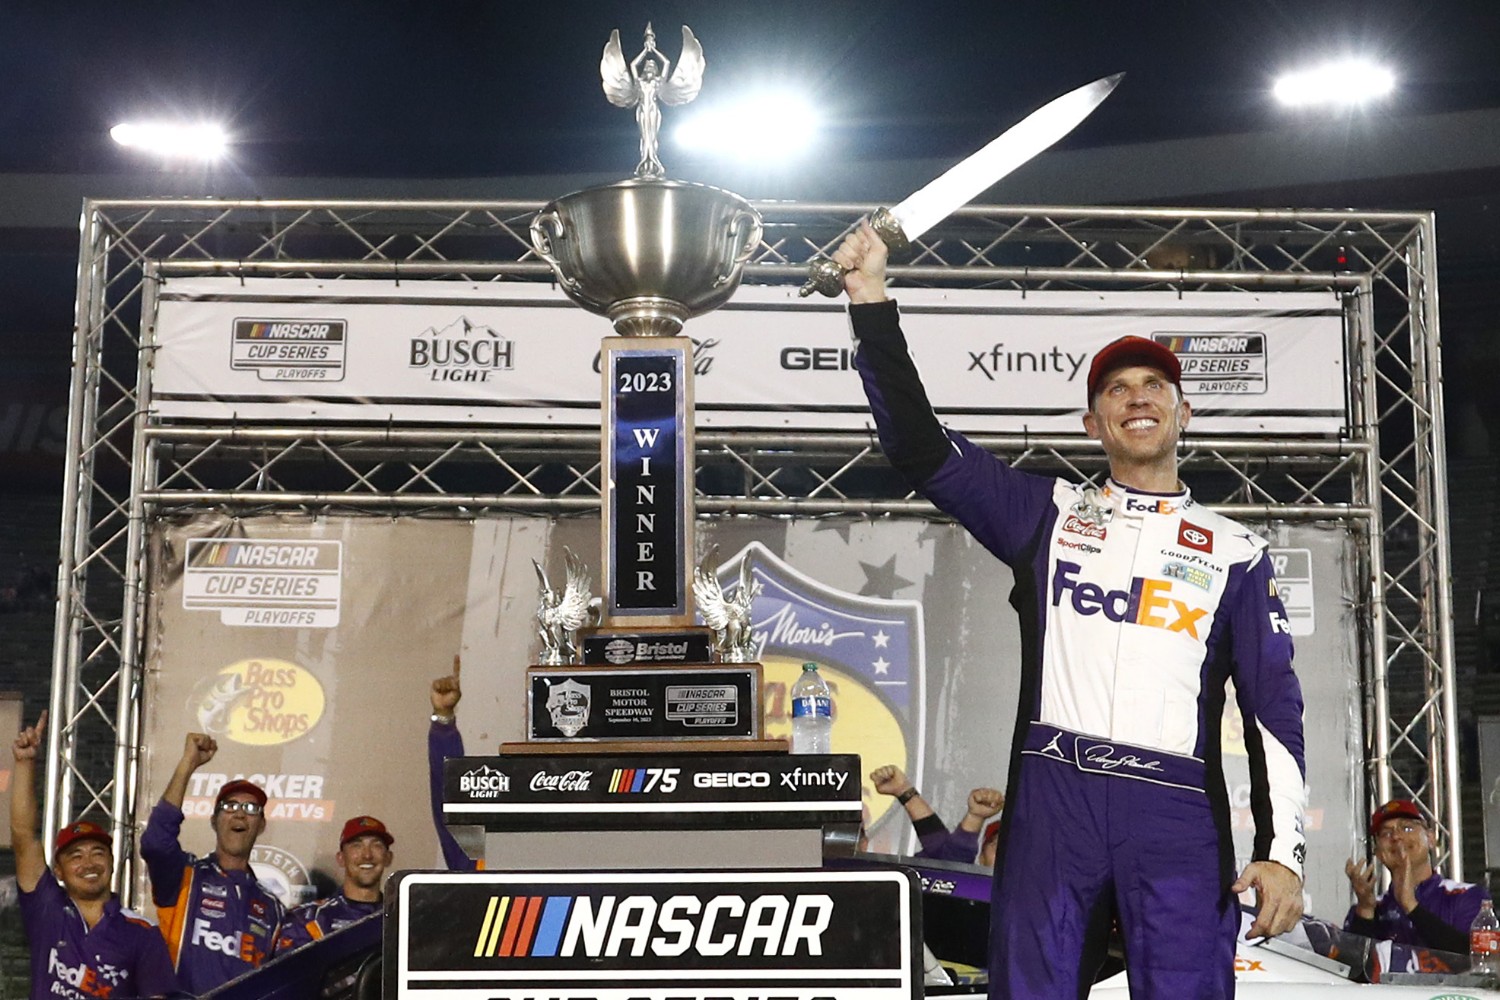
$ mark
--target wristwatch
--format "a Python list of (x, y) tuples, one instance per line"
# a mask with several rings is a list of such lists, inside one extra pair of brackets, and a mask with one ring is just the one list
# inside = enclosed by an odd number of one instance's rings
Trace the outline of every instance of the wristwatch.
[(443, 725), (452, 725), (456, 718), (450, 714), (446, 715), (434, 712), (430, 717), (431, 722)]
[(907, 789), (896, 796), (897, 801), (903, 806), (907, 804), (910, 800), (918, 795), (918, 791), (914, 786)]

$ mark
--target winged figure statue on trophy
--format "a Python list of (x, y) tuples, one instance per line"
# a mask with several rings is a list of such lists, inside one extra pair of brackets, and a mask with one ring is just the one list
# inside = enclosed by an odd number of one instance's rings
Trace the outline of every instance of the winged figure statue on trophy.
[(668, 76), (671, 64), (656, 47), (653, 29), (648, 22), (645, 32), (645, 47), (635, 59), (627, 63), (623, 54), (618, 29), (613, 30), (604, 50), (600, 68), (604, 92), (611, 103), (620, 107), (635, 107), (640, 133), (640, 162), (635, 171), (635, 177), (659, 179), (666, 175), (658, 155), (658, 137), (661, 121), (661, 113), (658, 102), (674, 106), (688, 103), (697, 96), (701, 88), (705, 62), (702, 47), (688, 27), (682, 27), (682, 50), (675, 70)]
[(695, 569), (693, 589), (698, 609), (705, 623), (714, 630), (714, 643), (724, 663), (752, 663), (754, 648), (752, 607), (762, 588), (760, 582), (754, 579), (749, 557), (742, 558), (737, 588), (732, 597), (726, 596), (712, 567), (718, 549), (714, 545)]
[(554, 589), (542, 565), (533, 559), (540, 586), (539, 605), (536, 615), (538, 630), (543, 645), (540, 663), (544, 665), (560, 665), (571, 662), (577, 650), (577, 630), (591, 621), (593, 600), (590, 574), (584, 562), (565, 546), (565, 583), (561, 593)]

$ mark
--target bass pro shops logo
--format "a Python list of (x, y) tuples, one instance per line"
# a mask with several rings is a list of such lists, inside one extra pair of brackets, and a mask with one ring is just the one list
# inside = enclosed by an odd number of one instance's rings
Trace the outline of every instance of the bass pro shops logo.
[(789, 896), (779, 893), (747, 898), (737, 893), (706, 897), (681, 893), (664, 900), (645, 894), (591, 896), (491, 896), (474, 944), (474, 957), (525, 958), (566, 958), (663, 957), (777, 957), (814, 956), (823, 954), (823, 936), (833, 918), (834, 900), (822, 892)]

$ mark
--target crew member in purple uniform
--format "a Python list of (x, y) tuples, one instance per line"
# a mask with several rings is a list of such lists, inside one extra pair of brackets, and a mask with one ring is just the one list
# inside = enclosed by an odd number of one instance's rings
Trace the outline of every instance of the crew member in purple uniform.
[(463, 739), (456, 722), (456, 708), (461, 698), (461, 656), (454, 655), (452, 674), (433, 680), (430, 691), (431, 712), (428, 745), (431, 814), (446, 866), (451, 871), (469, 871), (484, 870), (483, 860), (470, 859), (445, 825), (443, 811), (443, 780), (444, 762), (447, 758), (465, 756)]
[(29, 946), (32, 1000), (122, 1000), (175, 993), (179, 986), (158, 927), (141, 915), (120, 906), (110, 888), (113, 869), (112, 841), (105, 828), (85, 820), (63, 827), (54, 841), (52, 870), (49, 874), (38, 829), (35, 762), (45, 731), (47, 714), (44, 710), (35, 726), (23, 729), (14, 741), (10, 825), (23, 930)]
[(1346, 872), (1357, 899), (1346, 918), (1343, 929), (1377, 939), (1463, 954), (1469, 952), (1469, 929), (1489, 893), (1484, 886), (1444, 878), (1432, 865), (1433, 845), (1429, 828), (1419, 807), (1410, 800), (1398, 799), (1385, 803), (1371, 817), (1369, 828), (1375, 843), (1374, 855), (1391, 874), (1391, 886), (1381, 898), (1376, 898), (1374, 865), (1368, 861), (1347, 861)]
[[(995, 872), (989, 969), (993, 999), (1084, 997), (1104, 955), (1113, 915), (1123, 932), (1130, 991), (1134, 999), (1231, 997), (1239, 910), (1235, 894), (1255, 888), (1260, 906), (1251, 935), (1280, 934), (1297, 923), (1302, 906), (1304, 776), (1301, 692), (1292, 667), (1290, 630), (1261, 537), (1195, 503), (1178, 478), (1177, 443), (1192, 414), (1181, 394), (1179, 362), (1171, 352), (1147, 338), (1122, 338), (1099, 350), (1088, 373), (1084, 430), (1103, 445), (1111, 475), (1104, 484), (1075, 484), (1014, 469), (958, 434), (944, 430), (934, 413), (907, 348), (895, 302), (885, 296), (886, 246), (865, 223), (833, 254), (846, 273), (857, 363), (885, 454), (909, 482), (1011, 568), (1016, 582), (1011, 601), (1021, 617), (1022, 679)], [(1252, 862), (1236, 878), (1218, 731), (1230, 678), (1244, 719), (1256, 832)]]
[(371, 816), (357, 816), (347, 821), (342, 830), (336, 859), (344, 874), (340, 895), (306, 903), (290, 911), (284, 921), (277, 947), (277, 953), (298, 947), (381, 912), (384, 877), (393, 857), (390, 847), (395, 841), (383, 822)]
[(217, 741), (205, 734), (189, 733), (180, 759), (162, 797), (152, 811), (140, 842), (163, 934), (184, 990), (199, 995), (258, 967), (272, 953), (285, 909), (279, 899), (256, 879), (250, 867), (251, 851), (266, 825), (264, 789), (247, 780), (231, 780), (218, 790), (211, 821), (216, 840), (213, 853), (198, 859), (183, 850), (179, 837), (184, 817), (182, 807), (190, 776), (217, 753)]

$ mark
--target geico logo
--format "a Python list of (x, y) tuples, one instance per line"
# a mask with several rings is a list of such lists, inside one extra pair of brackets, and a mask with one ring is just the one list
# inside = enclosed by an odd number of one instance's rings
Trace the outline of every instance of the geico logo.
[(1138, 577), (1133, 578), (1129, 590), (1106, 591), (1097, 584), (1075, 579), (1082, 567), (1078, 564), (1059, 560), (1051, 582), (1051, 602), (1054, 607), (1060, 607), (1064, 593), (1068, 593), (1073, 611), (1082, 616), (1092, 616), (1102, 612), (1108, 620), (1166, 629), (1173, 632), (1182, 632), (1196, 639), (1200, 638), (1197, 625), (1208, 614), (1206, 609), (1192, 607), (1172, 597), (1172, 582), (1164, 580), (1154, 580)]
[(705, 900), (693, 895), (675, 895), (661, 902), (650, 896), (602, 897), (598, 901), (582, 896), (576, 900), (562, 940), (560, 956), (613, 957), (626, 953), (637, 958), (649, 951), (661, 957), (681, 956), (691, 951), (702, 956), (734, 955), (767, 957), (822, 954), (821, 939), (831, 920), (834, 902), (827, 894), (804, 894), (791, 899), (782, 894), (766, 894), (748, 902), (740, 895), (721, 895)]
[(212, 929), (208, 920), (200, 918), (194, 921), (191, 943), (196, 946), (201, 946), (213, 951), (219, 952), (231, 957), (240, 957), (240, 932), (225, 934)]
[(694, 786), (701, 788), (731, 788), (769, 787), (771, 782), (769, 772), (705, 772), (694, 775)]
[(534, 774), (530, 782), (530, 791), (555, 791), (559, 792), (578, 791), (588, 791), (590, 786), (591, 771), (572, 770), (561, 775), (542, 773)]
[(780, 366), (786, 370), (815, 370), (836, 371), (852, 369), (852, 352), (850, 348), (823, 347), (819, 348), (794, 347), (787, 347), (780, 352)]

